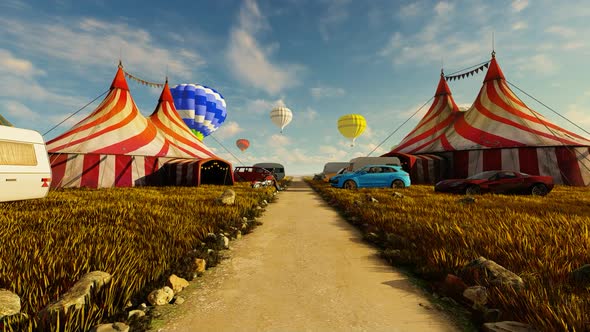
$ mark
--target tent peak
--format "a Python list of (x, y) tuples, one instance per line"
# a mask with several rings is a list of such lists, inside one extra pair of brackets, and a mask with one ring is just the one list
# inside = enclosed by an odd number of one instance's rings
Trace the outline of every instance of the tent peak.
[(496, 60), (495, 56), (495, 52), (492, 52), (492, 58), (490, 62), (489, 66), (484, 82), (485, 83), (489, 81), (501, 79), (501, 80), (505, 80), (505, 77)]
[(129, 90), (125, 77), (125, 75), (121, 64), (120, 64), (114, 79), (113, 80), (110, 88), (111, 90), (116, 89)]
[(159, 102), (168, 102), (173, 103), (173, 98), (168, 84), (168, 80), (167, 78), (159, 99)]
[(438, 86), (436, 91), (435, 96), (447, 95), (451, 95), (452, 94), (444, 76), (444, 74), (441, 69), (441, 74)]

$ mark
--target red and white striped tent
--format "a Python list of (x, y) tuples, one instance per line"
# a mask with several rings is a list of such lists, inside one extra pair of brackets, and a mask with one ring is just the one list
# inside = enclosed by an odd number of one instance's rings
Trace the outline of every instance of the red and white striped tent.
[(424, 116), (415, 127), (397, 146), (393, 148), (392, 152), (411, 154), (427, 153), (435, 151), (444, 151), (452, 148), (449, 144), (445, 136), (446, 131), (462, 113), (452, 97), (452, 94), (442, 72), (440, 78), (433, 102)]
[(185, 154), (185, 158), (175, 159), (166, 161), (163, 166), (167, 174), (167, 184), (174, 185), (197, 186), (203, 184), (233, 184), (233, 180), (232, 165), (228, 162), (217, 157), (193, 134), (177, 112), (175, 108), (171, 92), (166, 81), (157, 106), (153, 113), (149, 116), (149, 121), (153, 123), (173, 147)]
[(447, 147), (448, 143), (445, 137), (445, 132), (452, 124), (461, 112), (454, 99), (442, 72), (440, 78), (434, 98), (434, 100), (427, 112), (412, 131), (394, 148), (382, 156), (394, 156), (400, 158), (403, 167), (410, 175), (413, 183), (435, 183), (446, 177), (447, 165), (447, 160), (441, 156), (430, 154), (427, 152), (441, 150), (441, 147)]
[[(52, 167), (52, 187), (83, 187), (98, 188), (164, 184), (166, 179), (162, 180), (163, 172), (158, 172), (163, 163), (171, 158), (187, 158), (196, 159), (194, 155), (187, 153), (171, 142), (155, 124), (140, 113), (131, 95), (121, 66), (119, 66), (109, 92), (102, 102), (91, 114), (64, 133), (46, 143)], [(203, 152), (208, 157), (214, 156)], [(210, 153), (208, 149), (202, 149)]]
[[(447, 158), (450, 164), (448, 177), (463, 178), (482, 171), (501, 169), (514, 170), (532, 174), (549, 175), (554, 178), (555, 183), (579, 186), (590, 186), (590, 140), (553, 124), (541, 115), (528, 107), (511, 91), (493, 53), (492, 58), (481, 89), (470, 109), (457, 115), (434, 144), (422, 143), (424, 147), (410, 151), (404, 150), (398, 152), (425, 153), (433, 153)], [(422, 145), (416, 142), (415, 146)]]

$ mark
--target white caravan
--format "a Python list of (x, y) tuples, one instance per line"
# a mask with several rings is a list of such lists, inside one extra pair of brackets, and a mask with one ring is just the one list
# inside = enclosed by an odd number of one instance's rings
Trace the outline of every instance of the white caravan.
[(275, 178), (278, 180), (282, 180), (285, 176), (285, 170), (283, 165), (279, 163), (259, 163), (252, 165), (255, 167), (260, 167), (265, 169), (275, 174)]
[(0, 126), (0, 202), (42, 198), (47, 195), (51, 184), (51, 169), (46, 148), (45, 143), (41, 135), (36, 131), (5, 126)]
[(367, 165), (392, 165), (401, 166), (401, 160), (397, 157), (358, 157), (350, 160), (348, 168), (349, 171), (355, 171)]
[(332, 177), (336, 175), (341, 169), (346, 168), (348, 167), (350, 163), (348, 162), (329, 162), (324, 165), (324, 168), (322, 174), (321, 172), (322, 178), (323, 180), (327, 182)]

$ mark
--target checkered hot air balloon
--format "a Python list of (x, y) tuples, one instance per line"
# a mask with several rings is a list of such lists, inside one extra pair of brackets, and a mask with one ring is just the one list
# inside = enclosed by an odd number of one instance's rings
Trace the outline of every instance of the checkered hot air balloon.
[(291, 122), (292, 118), (293, 117), (292, 112), (289, 108), (282, 106), (277, 106), (270, 112), (270, 116), (271, 120), (274, 124), (280, 128), (282, 134), (284, 128)]
[(194, 134), (201, 140), (219, 128), (219, 127), (225, 120), (227, 116), (226, 103), (222, 95), (214, 89), (206, 86), (195, 84), (180, 84), (173, 87), (171, 91), (174, 101), (175, 106), (181, 117)]

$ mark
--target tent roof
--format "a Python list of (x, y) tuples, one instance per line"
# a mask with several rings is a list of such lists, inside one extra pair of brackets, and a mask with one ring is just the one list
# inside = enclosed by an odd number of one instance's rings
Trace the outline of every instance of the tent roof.
[(12, 126), (10, 127), (14, 126), (0, 114), (0, 125), (7, 126)]
[(209, 158), (216, 157), (190, 130), (178, 113), (175, 108), (172, 95), (167, 82), (166, 82), (159, 99), (159, 102), (156, 108), (149, 118), (150, 122), (154, 124), (158, 129), (170, 143), (174, 147), (184, 154), (186, 158)]
[(415, 153), (428, 152), (434, 149), (440, 149), (447, 145), (444, 133), (448, 126), (452, 125), (454, 120), (461, 112), (454, 100), (442, 71), (435, 95), (434, 100), (426, 113), (416, 126), (392, 151), (406, 153)]
[(157, 129), (152, 122), (147, 120), (139, 111), (129, 91), (122, 67), (119, 66), (109, 92), (102, 102), (91, 114), (75, 125), (69, 130), (46, 143), (48, 151), (52, 153), (112, 154), (177, 157), (184, 155), (176, 150)]
[(443, 77), (439, 83), (435, 99), (430, 109), (414, 129), (391, 151), (406, 153), (427, 153), (460, 150), (468, 150), (494, 148), (503, 148), (533, 146), (590, 146), (590, 140), (560, 127), (549, 121), (540, 114), (531, 109), (518, 98), (509, 87), (493, 52), (489, 66), (480, 91), (472, 106), (465, 112), (459, 111), (451, 97), (450, 90)]
[(457, 118), (452, 127), (448, 128), (445, 134), (452, 150), (469, 150), (476, 149), (522, 147), (529, 146), (590, 146), (590, 140), (560, 127), (554, 124), (545, 118), (539, 113), (531, 109), (518, 98), (510, 88), (493, 54), (487, 73), (480, 91), (472, 106), (462, 116)]

